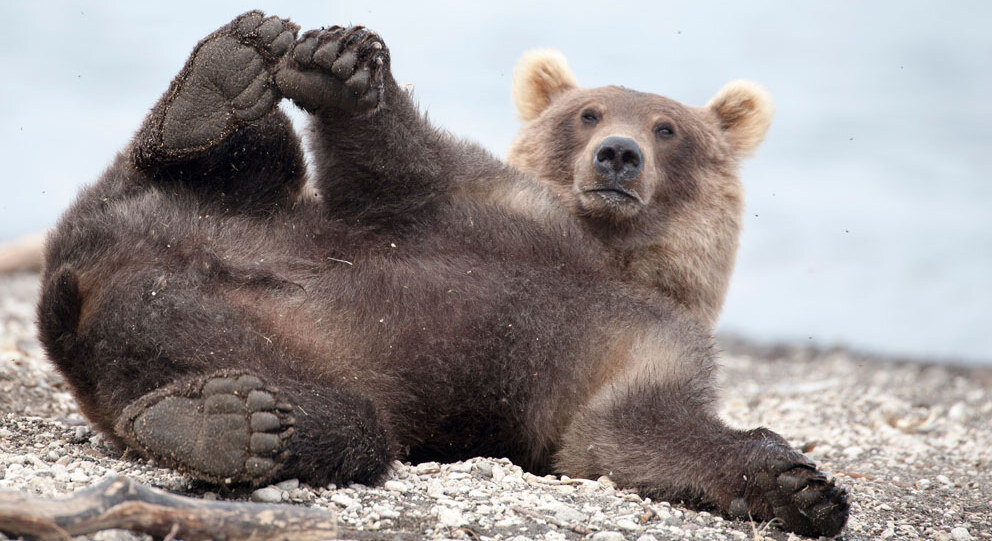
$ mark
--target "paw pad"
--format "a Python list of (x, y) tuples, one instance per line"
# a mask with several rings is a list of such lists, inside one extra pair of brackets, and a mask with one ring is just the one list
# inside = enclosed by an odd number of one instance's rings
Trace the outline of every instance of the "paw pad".
[(278, 400), (279, 392), (254, 375), (236, 372), (225, 371), (211, 375), (179, 381), (140, 398), (127, 407), (117, 425), (117, 430), (132, 446), (153, 458), (207, 480), (258, 483), (272, 478), (288, 455), (287, 444), (293, 433), (293, 420), (289, 413), (291, 406)]
[(388, 49), (378, 35), (361, 26), (343, 28), (335, 27), (305, 33), (297, 42), (292, 53), (288, 55), (276, 75), (276, 81), (281, 91), (303, 108), (312, 111), (331, 108), (355, 112), (370, 110), (378, 106), (382, 98), (389, 57)]
[(178, 155), (214, 145), (244, 123), (256, 120), (272, 112), (281, 96), (272, 81), (272, 73), (280, 59), (290, 50), (298, 32), (298, 25), (277, 17), (265, 17), (261, 12), (253, 11), (239, 17), (201, 41), (177, 78), (164, 105), (160, 127), (161, 154)]

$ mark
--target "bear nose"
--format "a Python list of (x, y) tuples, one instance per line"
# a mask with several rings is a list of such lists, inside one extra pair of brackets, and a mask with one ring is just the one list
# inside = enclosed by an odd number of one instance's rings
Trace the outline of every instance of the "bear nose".
[(622, 182), (630, 180), (637, 177), (643, 168), (643, 156), (638, 144), (631, 138), (615, 136), (611, 136), (604, 139), (596, 150), (594, 160), (594, 169), (601, 178)]

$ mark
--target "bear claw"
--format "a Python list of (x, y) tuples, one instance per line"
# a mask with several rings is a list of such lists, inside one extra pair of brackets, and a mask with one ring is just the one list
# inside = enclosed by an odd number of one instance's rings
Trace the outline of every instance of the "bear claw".
[(783, 529), (807, 536), (834, 536), (845, 526), (849, 512), (849, 498), (846, 488), (836, 486), (835, 482), (817, 469), (809, 459), (785, 445), (766, 441), (761, 445), (768, 454), (760, 463), (760, 470), (747, 477), (754, 479), (754, 491), (749, 498), (739, 497), (732, 500), (727, 511), (730, 516), (737, 518), (772, 519), (778, 521)]
[(214, 374), (179, 381), (140, 397), (126, 407), (117, 424), (117, 432), (134, 448), (163, 463), (191, 473), (198, 478), (218, 482), (249, 482), (256, 484), (272, 479), (288, 455), (287, 444), (292, 437), (294, 420), (286, 410), (279, 408), (278, 391), (256, 376), (238, 371), (222, 371)]
[(383, 94), (389, 55), (388, 49), (377, 34), (361, 26), (346, 28), (335, 26), (328, 28), (304, 33), (296, 43), (291, 54), (287, 55), (276, 75), (276, 82), (282, 93), (303, 108), (312, 112), (329, 108), (353, 112), (361, 112), (375, 109), (380, 104)]

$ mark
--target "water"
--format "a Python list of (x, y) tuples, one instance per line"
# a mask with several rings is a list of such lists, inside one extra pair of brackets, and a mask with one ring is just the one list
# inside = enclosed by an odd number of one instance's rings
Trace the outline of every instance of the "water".
[(767, 2), (729, 3), (655, 2), (634, 3), (570, 2), (419, 3), (411, 2), (217, 3), (177, 1), (162, 6), (137, 3), (5, 3), (0, 12), (8, 22), (0, 39), (0, 150), (5, 172), (0, 179), (0, 239), (51, 225), (81, 185), (97, 177), (177, 71), (194, 43), (235, 14), (255, 6), (293, 18), (305, 28), (335, 23), (364, 23), (378, 30), (391, 45), (397, 79), (414, 83), (417, 96), (435, 121), (502, 154), (518, 127), (508, 92), (513, 64), (524, 50), (548, 45), (564, 50), (583, 85), (617, 84), (662, 93), (690, 104), (703, 104), (727, 80), (742, 77), (765, 83), (777, 100), (778, 115), (765, 145), (743, 171), (750, 206), (737, 267), (721, 329), (761, 339), (841, 343), (879, 353), (992, 363), (992, 128), (992, 4), (984, 2), (941, 4), (889, 0), (819, 4)]

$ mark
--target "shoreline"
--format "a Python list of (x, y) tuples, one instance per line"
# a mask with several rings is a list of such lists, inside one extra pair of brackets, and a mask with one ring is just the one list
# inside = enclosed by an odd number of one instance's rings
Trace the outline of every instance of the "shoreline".
[[(716, 540), (797, 538), (763, 525), (729, 520), (664, 502), (654, 502), (612, 487), (608, 479), (586, 481), (529, 475), (504, 459), (478, 458), (451, 464), (397, 464), (384, 487), (310, 487), (291, 480), (258, 490), (241, 487), (230, 489), (192, 482), (178, 473), (140, 460), (122, 458), (86, 425), (64, 383), (45, 360), (35, 336), (34, 311), (38, 281), (37, 275), (0, 276), (0, 488), (54, 497), (95, 484), (109, 475), (127, 475), (143, 483), (186, 495), (287, 502), (336, 510), (344, 535), (361, 530), (366, 538), (515, 539), (659, 540), (673, 538)], [(928, 539), (947, 540), (992, 539), (992, 366), (941, 363), (865, 354), (839, 347), (821, 348), (806, 344), (759, 344), (734, 336), (721, 336), (720, 414), (736, 427), (766, 426), (780, 433), (851, 490), (853, 512), (841, 539)], [(144, 539), (129, 533), (114, 531), (85, 537), (89, 539)]]

